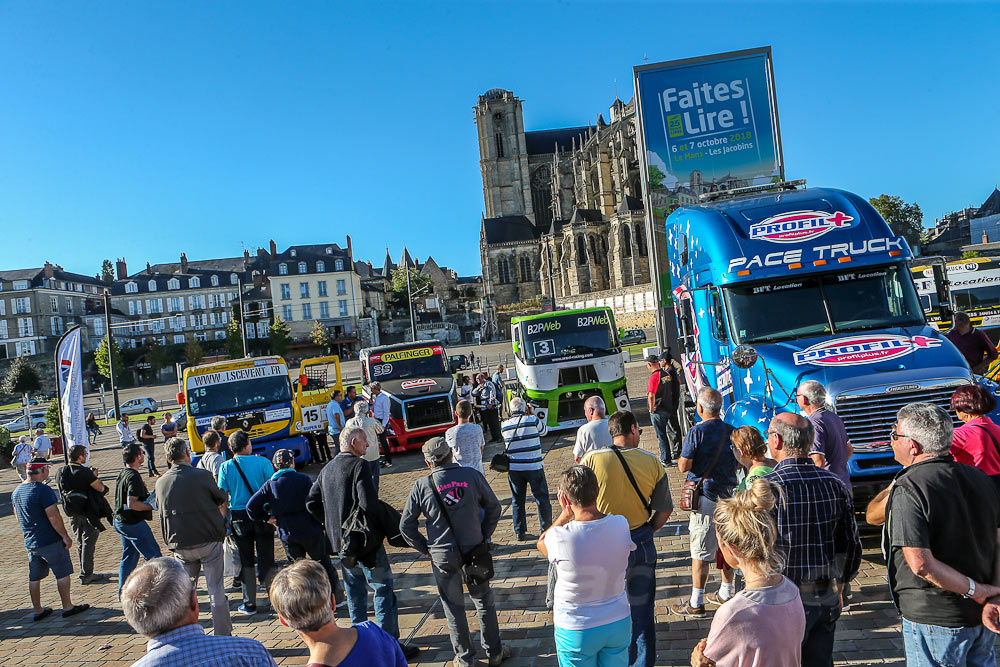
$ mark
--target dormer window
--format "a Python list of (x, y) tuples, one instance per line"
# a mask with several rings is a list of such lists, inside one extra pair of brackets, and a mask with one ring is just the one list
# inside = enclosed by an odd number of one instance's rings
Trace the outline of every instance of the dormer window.
[(211, 286), (216, 287), (219, 285), (219, 280), (218, 276), (213, 274), (211, 277), (210, 282), (211, 282)]
[(287, 275), (288, 273), (288, 269), (287, 264), (283, 263), (282, 262), (279, 266), (279, 275)]
[(196, 277), (193, 277), (189, 279), (189, 285), (188, 283), (189, 288), (200, 288), (200, 278)]
[(138, 288), (137, 284), (133, 282), (126, 283), (125, 289), (126, 293), (138, 293)]
[(180, 281), (176, 278), (172, 278), (167, 282), (168, 290), (175, 290), (180, 289)]
[(299, 262), (298, 265), (298, 272), (299, 274), (303, 274), (307, 272), (307, 266), (306, 262)]
[(338, 271), (343, 271), (344, 267), (344, 263), (342, 259), (339, 259), (335, 260), (335, 270)]
[(316, 271), (319, 273), (325, 272), (325, 262), (321, 260), (320, 260), (316, 262)]
[(333, 248), (328, 246), (328, 247), (325, 248), (325, 252), (327, 255), (331, 255), (333, 252)]
[(239, 279), (237, 274), (236, 273), (232, 273), (230, 277), (230, 281), (231, 285), (236, 285), (239, 283)]
[(295, 257), (297, 256), (297, 252), (296, 249), (292, 248), (291, 250), (290, 248), (290, 255), (291, 257)]
[(148, 290), (149, 292), (153, 292), (157, 291), (157, 287), (156, 282), (155, 280), (149, 280), (148, 283)]

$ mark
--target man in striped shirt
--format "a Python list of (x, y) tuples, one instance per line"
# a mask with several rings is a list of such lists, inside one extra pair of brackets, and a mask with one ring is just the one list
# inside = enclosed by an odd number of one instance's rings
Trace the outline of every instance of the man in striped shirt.
[(516, 397), (510, 400), (511, 416), (503, 422), (501, 429), (506, 450), (510, 460), (509, 483), (512, 495), (512, 513), (515, 531), (519, 541), (527, 540), (525, 506), (527, 488), (529, 484), (538, 508), (540, 524), (540, 535), (552, 524), (552, 512), (548, 488), (543, 468), (543, 458), (539, 435), (542, 430), (542, 424), (522, 398)]

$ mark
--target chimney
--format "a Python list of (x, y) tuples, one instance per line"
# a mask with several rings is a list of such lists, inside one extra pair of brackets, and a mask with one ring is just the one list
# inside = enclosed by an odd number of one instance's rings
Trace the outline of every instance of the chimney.
[(46, 261), (43, 268), (43, 273), (45, 278), (52, 279), (54, 276), (54, 271), (55, 267), (48, 261)]
[(252, 275), (253, 282), (254, 288), (261, 288), (263, 284), (263, 274), (259, 271), (254, 271)]
[(116, 260), (116, 275), (118, 280), (122, 280), (126, 279), (128, 275), (126, 262), (124, 257)]
[(146, 269), (147, 273), (150, 273), (151, 271), (151, 266), (150, 262), (147, 261), (146, 265)]
[(180, 266), (182, 275), (188, 273), (188, 260), (185, 252), (180, 255)]
[(347, 247), (347, 251), (349, 263), (353, 270), (353, 264), (354, 262), (353, 257), (352, 240), (350, 235), (346, 236)]
[(274, 240), (272, 239), (269, 243), (270, 254), (272, 258), (276, 256), (277, 254), (276, 244)]

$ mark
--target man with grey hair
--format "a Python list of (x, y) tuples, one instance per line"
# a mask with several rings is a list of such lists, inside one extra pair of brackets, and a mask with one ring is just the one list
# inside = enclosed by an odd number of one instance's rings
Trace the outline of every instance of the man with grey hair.
[(121, 596), (123, 612), (128, 623), (138, 632), (148, 638), (146, 655), (134, 663), (132, 667), (171, 667), (185, 665), (221, 664), (239, 667), (276, 667), (276, 663), (261, 643), (251, 638), (206, 635), (199, 621), (198, 601), (194, 585), (181, 563), (173, 558), (157, 557), (133, 571), (124, 584)]
[(704, 387), (697, 393), (696, 410), (699, 420), (688, 432), (684, 440), (678, 466), (680, 471), (687, 474), (687, 480), (698, 482), (701, 488), (698, 507), (692, 508), (689, 520), (690, 552), (692, 567), (692, 590), (690, 599), (669, 607), (672, 613), (687, 617), (703, 617), (705, 613), (705, 602), (722, 605), (734, 595), (732, 570), (721, 569), (722, 583), (718, 594), (706, 596), (705, 591), (711, 567), (716, 561), (718, 542), (714, 524), (714, 509), (719, 498), (729, 498), (738, 483), (736, 476), (737, 463), (732, 451), (730, 439), (733, 428), (721, 419), (722, 395), (712, 387)]
[[(465, 610), (463, 587), (463, 562), (470, 551), (485, 544), (495, 530), (501, 512), (498, 500), (481, 473), (453, 462), (453, 451), (443, 437), (433, 437), (424, 444), (422, 450), (430, 475), (421, 478), (415, 483), (403, 512), (399, 529), (408, 543), (421, 553), (430, 557), (432, 570), (445, 613), (457, 665), (473, 665), (476, 660), (476, 650), (471, 641)], [(494, 596), (488, 581), (466, 581), (468, 592), (474, 603), (482, 632), (482, 644), (490, 665), (498, 665), (510, 654), (501, 643)], [(418, 522), (422, 513), (426, 518), (427, 538), (419, 532)]]
[[(365, 663), (377, 667), (407, 667), (400, 645), (375, 624), (367, 621), (352, 627), (342, 628), (337, 625), (331, 603), (331, 589), (320, 565), (313, 561), (305, 559), (296, 561), (279, 572), (273, 580), (269, 590), (269, 595), (280, 622), (296, 632), (310, 650), (309, 665)], [(348, 662), (340, 662), (345, 654), (352, 657)]]
[(997, 630), (997, 612), (1000, 607), (1000, 530), (1000, 497), (990, 477), (979, 469), (956, 462), (950, 454), (953, 426), (951, 417), (940, 407), (930, 403), (913, 403), (900, 408), (891, 437), (895, 459), (905, 467), (893, 480), (886, 510), (889, 521), (886, 527), (889, 547), (888, 574), (892, 598), (902, 616), (904, 647), (907, 664), (940, 664), (935, 656), (949, 655), (949, 663), (976, 666), (995, 665), (994, 636), (983, 623)]
[(362, 458), (367, 461), (371, 470), (376, 492), (379, 488), (380, 472), (381, 467), (379, 463), (380, 454), (379, 449), (379, 437), (383, 430), (381, 423), (370, 415), (370, 407), (368, 402), (362, 399), (354, 403), (352, 409), (354, 415), (346, 421), (345, 428), (350, 426), (359, 427), (364, 431), (367, 442), (367, 449)]
[(816, 466), (808, 456), (814, 441), (814, 430), (810, 420), (791, 412), (782, 412), (771, 420), (767, 444), (778, 463), (773, 470), (762, 478), (778, 487), (780, 500), (774, 508), (778, 531), (776, 547), (785, 555), (784, 575), (799, 587), (806, 618), (806, 627), (802, 645), (802, 666), (833, 666), (832, 653), (837, 619), (841, 614), (843, 589), (856, 575), (859, 569), (862, 549), (854, 516), (854, 508), (850, 491), (834, 473)]
[(217, 415), (212, 418), (211, 423), (211, 429), (218, 433), (220, 440), (217, 450), (224, 460), (229, 460), (233, 457), (233, 453), (228, 441), (228, 438), (225, 432), (226, 426), (226, 417)]
[(543, 456), (539, 437), (543, 427), (532, 408), (521, 397), (513, 397), (510, 402), (511, 415), (502, 424), (501, 431), (509, 461), (508, 480), (512, 495), (511, 508), (516, 537), (520, 542), (527, 539), (526, 531), (527, 527), (525, 504), (528, 486), (530, 486), (539, 512), (540, 534), (550, 526), (552, 521), (552, 512), (547, 483), (543, 467)]
[[(315, 519), (323, 523), (334, 553), (341, 553), (344, 546), (343, 524), (350, 518), (356, 507), (364, 513), (373, 532), (383, 535), (395, 532), (379, 523), (383, 517), (369, 466), (362, 457), (369, 447), (364, 429), (356, 425), (347, 425), (340, 435), (340, 453), (322, 468), (307, 497), (306, 508)], [(399, 634), (397, 599), (393, 589), (393, 575), (384, 546), (380, 544), (374, 551), (359, 559), (354, 567), (344, 567), (343, 571), (348, 600), (348, 609), (352, 624), (357, 625), (368, 620), (367, 587), (373, 589), (376, 622), (385, 631), (398, 640)], [(419, 647), (408, 645), (403, 648), (404, 654), (409, 661), (419, 653)]]
[(391, 461), (392, 457), (391, 446), (388, 440), (389, 423), (391, 410), (391, 402), (389, 397), (382, 389), (380, 382), (375, 381), (369, 384), (371, 409), (371, 416), (378, 421), (382, 429), (378, 434), (378, 441), (380, 449), (385, 453), (381, 465), (392, 467)]
[(609, 431), (604, 400), (599, 396), (595, 395), (588, 398), (584, 405), (584, 414), (588, 422), (578, 429), (573, 451), (575, 462), (579, 463), (587, 452), (612, 446), (613, 442)]
[(829, 470), (838, 476), (850, 490), (852, 486), (846, 464), (853, 452), (844, 423), (838, 415), (827, 408), (827, 393), (822, 384), (814, 380), (807, 380), (798, 385), (795, 394), (796, 404), (812, 424), (814, 431), (814, 441), (808, 454), (816, 465)]
[(214, 476), (209, 470), (192, 467), (190, 450), (187, 442), (174, 436), (164, 444), (165, 457), (170, 467), (156, 483), (156, 495), (160, 508), (159, 516), (163, 541), (182, 564), (196, 586), (200, 571), (204, 568), (206, 588), (210, 598), (214, 635), (232, 635), (232, 623), (224, 583), (224, 560), (222, 544), (226, 534), (225, 517), (228, 493), (217, 485)]

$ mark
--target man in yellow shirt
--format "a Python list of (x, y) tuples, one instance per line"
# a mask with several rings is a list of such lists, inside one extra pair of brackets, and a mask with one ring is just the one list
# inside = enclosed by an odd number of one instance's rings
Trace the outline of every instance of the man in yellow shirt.
[(637, 548), (630, 554), (626, 577), (626, 587), (632, 616), (632, 639), (629, 651), (629, 664), (633, 667), (652, 667), (655, 661), (655, 633), (654, 602), (656, 586), (655, 572), (657, 557), (652, 534), (665, 524), (673, 509), (665, 468), (654, 454), (638, 448), (641, 431), (633, 414), (627, 411), (618, 411), (609, 418), (608, 428), (614, 443), (612, 447), (588, 452), (580, 463), (595, 471), (599, 486), (597, 506), (602, 513), (623, 515), (628, 521), (632, 540)]

